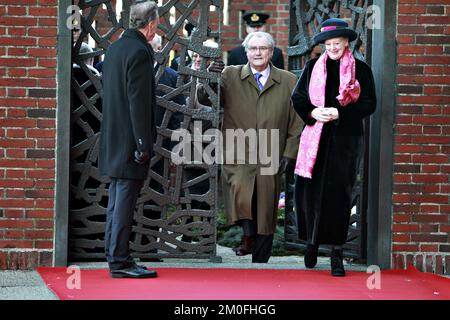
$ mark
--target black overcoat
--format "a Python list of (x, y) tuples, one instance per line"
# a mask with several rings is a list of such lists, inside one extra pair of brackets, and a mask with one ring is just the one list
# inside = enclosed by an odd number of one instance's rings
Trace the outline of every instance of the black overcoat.
[(101, 174), (111, 177), (127, 179), (146, 179), (149, 163), (139, 164), (134, 161), (134, 150), (145, 151), (151, 154), (155, 135), (155, 128), (153, 120), (153, 109), (156, 105), (155, 94), (155, 82), (153, 66), (153, 51), (142, 33), (133, 29), (127, 29), (119, 40), (110, 45), (106, 53), (103, 65), (103, 110), (100, 139), (99, 158), (99, 168)]
[[(351, 211), (351, 198), (363, 149), (363, 118), (373, 113), (376, 106), (376, 99), (374, 81), (370, 67), (361, 60), (356, 59), (356, 75), (361, 87), (361, 93), (357, 102), (341, 107), (336, 98), (339, 94), (339, 60), (327, 59), (327, 73), (325, 106), (338, 108), (339, 119), (325, 124), (322, 132), (316, 161), (312, 175), (312, 179), (296, 176), (295, 193), (295, 205), (297, 214), (299, 231), (299, 238), (313, 244), (328, 244), (341, 245), (346, 242)], [(315, 107), (311, 103), (309, 98), (308, 89), (312, 71), (317, 59), (313, 59), (306, 65), (293, 93), (292, 98), (295, 110), (305, 122), (305, 126), (314, 124), (316, 120), (308, 116)]]
[[(238, 46), (230, 51), (229, 54), (227, 64), (228, 66), (233, 65), (244, 65), (248, 63), (248, 60), (247, 55), (243, 46)], [(283, 53), (281, 49), (275, 46), (273, 55), (272, 60), (271, 60), (274, 66), (280, 69), (284, 69), (284, 60)]]

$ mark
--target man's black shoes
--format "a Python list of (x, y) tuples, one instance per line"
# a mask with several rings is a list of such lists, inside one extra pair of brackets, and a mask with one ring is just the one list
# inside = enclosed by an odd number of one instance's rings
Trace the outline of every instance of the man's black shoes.
[(123, 269), (113, 270), (109, 271), (112, 278), (153, 278), (157, 277), (157, 272), (153, 270), (148, 270), (141, 267), (134, 266), (132, 267)]

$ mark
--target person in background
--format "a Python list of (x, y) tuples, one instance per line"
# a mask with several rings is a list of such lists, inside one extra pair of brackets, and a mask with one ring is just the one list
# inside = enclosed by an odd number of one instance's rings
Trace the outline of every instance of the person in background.
[(75, 58), (77, 63), (73, 63), (72, 68), (72, 78), (75, 80), (73, 84), (74, 86), (73, 94), (71, 96), (72, 106), (72, 112), (76, 112), (78, 116), (74, 124), (71, 128), (72, 136), (74, 141), (78, 141), (78, 139), (87, 139), (89, 134), (85, 130), (81, 129), (88, 123), (91, 129), (95, 132), (100, 132), (100, 121), (102, 109), (102, 99), (100, 94), (101, 88), (101, 74), (92, 66), (94, 57), (82, 57), (83, 55), (87, 55), (94, 52), (92, 48), (86, 43), (82, 42), (80, 46), (79, 53)]
[(156, 106), (153, 50), (148, 43), (154, 36), (159, 23), (158, 8), (156, 2), (139, 0), (130, 6), (130, 26), (117, 41), (111, 44), (106, 52), (103, 68), (103, 109), (99, 147), (99, 173), (110, 178), (109, 196), (105, 234), (105, 252), (112, 278), (149, 278), (158, 276), (156, 272), (137, 265), (130, 254), (129, 244), (131, 235), (134, 211), (139, 193), (147, 174), (155, 136), (155, 129), (153, 113)]
[[(266, 32), (266, 23), (270, 16), (264, 13), (250, 12), (244, 15), (243, 18), (246, 24), (246, 30), (247, 34), (258, 31), (262, 32)], [(246, 52), (244, 47), (242, 45), (230, 50), (228, 58), (227, 65), (245, 65), (248, 61)], [(277, 47), (274, 47), (273, 55), (271, 59), (274, 66), (280, 69), (284, 69), (284, 62), (283, 53), (281, 49)]]
[[(181, 63), (181, 57), (175, 49), (175, 51), (174, 57), (170, 62), (170, 67), (176, 71), (178, 70), (178, 67)], [(192, 23), (188, 22), (185, 26), (184, 29), (185, 29), (187, 33), (187, 37), (190, 37), (192, 32), (194, 28), (194, 26)], [(189, 65), (191, 62), (191, 60), (189, 56), (187, 55), (186, 54), (184, 58), (185, 60), (185, 65)]]
[[(201, 71), (202, 63), (204, 59), (207, 59), (205, 66), (210, 64), (211, 60), (203, 57), (198, 53), (190, 50), (188, 50), (188, 55), (190, 59), (191, 63), (188, 67), (196, 71)], [(209, 179), (206, 179), (191, 186), (188, 191), (190, 195), (205, 195), (210, 189)], [(191, 181), (202, 176), (206, 173), (205, 169), (192, 166), (189, 166), (184, 169), (186, 181)], [(193, 99), (194, 100), (190, 106), (202, 112), (214, 112), (213, 108), (209, 106), (200, 103), (197, 98), (196, 92), (194, 92)], [(195, 210), (211, 210), (210, 205), (206, 202), (192, 199), (191, 204), (191, 208)], [(194, 119), (197, 123), (201, 120), (201, 128), (203, 133), (212, 127), (212, 121), (201, 119)], [(209, 39), (203, 42), (203, 46), (217, 49), (220, 46), (214, 41)], [(185, 235), (184, 234), (181, 241), (190, 243), (194, 240), (199, 240), (198, 238)], [(192, 81), (193, 77), (187, 75), (184, 80), (185, 83)], [(187, 224), (194, 222), (194, 218), (190, 217), (186, 219)], [(194, 132), (194, 123), (192, 123), (189, 128), (190, 132)], [(195, 151), (193, 147), (191, 154), (193, 155)]]
[[(192, 70), (199, 71), (200, 71), (202, 63), (204, 58), (198, 53), (190, 50), (188, 50), (188, 55), (190, 59), (191, 62), (189, 66)], [(200, 103), (199, 102), (195, 94), (194, 96), (195, 101), (194, 103), (194, 107), (203, 111), (210, 112), (212, 111), (212, 108), (208, 106), (204, 105)], [(210, 39), (209, 39), (203, 42), (204, 46), (212, 48), (219, 48), (218, 43)], [(204, 65), (209, 66), (211, 62), (211, 59), (207, 59), (206, 64)], [(190, 78), (186, 79), (187, 80)]]
[[(91, 58), (86, 58), (82, 60), (85, 65), (90, 71), (92, 74), (99, 78), (100, 78), (100, 74), (97, 69), (94, 68), (94, 57), (89, 57)], [(94, 52), (92, 48), (86, 43), (82, 42), (80, 46), (79, 53), (81, 55), (92, 53)], [(81, 70), (81, 66), (79, 64), (73, 63), (73, 68)]]
[[(163, 67), (164, 69), (158, 83), (175, 89), (177, 85), (177, 81), (178, 75), (176, 71), (169, 67)], [(179, 113), (174, 113), (171, 117), (170, 123), (168, 126), (168, 128), (173, 130), (179, 128), (180, 124), (183, 119), (183, 115)], [(161, 51), (162, 47), (162, 38), (157, 33), (149, 43), (155, 52)], [(155, 125), (160, 126), (162, 122), (165, 111), (165, 109), (158, 105), (155, 111)], [(173, 98), (174, 102), (180, 105), (185, 105), (186, 100), (183, 94), (180, 94)], [(155, 77), (162, 66), (154, 60), (154, 71)], [(164, 91), (156, 89), (156, 96), (161, 96), (165, 95)]]
[(295, 172), (296, 176), (295, 187), (295, 207), (298, 219), (299, 238), (307, 242), (307, 246), (304, 260), (307, 268), (312, 268), (316, 265), (319, 245), (325, 244), (333, 246), (330, 260), (332, 276), (345, 276), (343, 261), (343, 246), (347, 239), (352, 200), (352, 190), (356, 179), (363, 147), (363, 119), (375, 111), (376, 99), (374, 81), (371, 69), (366, 63), (354, 58), (349, 48), (349, 43), (357, 38), (357, 34), (344, 20), (334, 18), (324, 21), (320, 26), (319, 33), (313, 38), (316, 44), (325, 43), (325, 50), (320, 57), (309, 61), (306, 65), (292, 95), (293, 106), (305, 123), (301, 136)]
[[(162, 72), (159, 78), (156, 89), (156, 96), (162, 97), (168, 93), (158, 88), (159, 85), (163, 85), (175, 89), (177, 86), (177, 79), (178, 75), (171, 67), (164, 67), (154, 60), (154, 70), (155, 78), (161, 68)], [(167, 110), (157, 102), (153, 113), (155, 127), (160, 127)], [(183, 114), (179, 112), (174, 112), (170, 115), (170, 119), (166, 129), (175, 130), (179, 128), (183, 119)], [(162, 38), (157, 33), (149, 43), (155, 52), (161, 51), (162, 47)], [(164, 178), (164, 157), (161, 157), (161, 159), (155, 163), (151, 169), (157, 174)], [(156, 220), (161, 218), (161, 210), (146, 210), (145, 208), (143, 214), (145, 218)], [(151, 189), (161, 194), (164, 194), (164, 187), (155, 179), (151, 179), (149, 185)], [(163, 148), (171, 151), (175, 143), (171, 141), (167, 138), (163, 138), (162, 147)], [(181, 106), (184, 106), (186, 102), (183, 94), (181, 94), (176, 96), (171, 100)], [(150, 257), (145, 258), (140, 258), (141, 261), (150, 262), (162, 262), (161, 258)], [(150, 254), (156, 254), (158, 250), (154, 249), (149, 251)], [(159, 227), (150, 227), (151, 230), (159, 231)], [(150, 202), (152, 205), (156, 206), (159, 204)], [(149, 241), (156, 241), (155, 237), (154, 239), (149, 239)], [(151, 158), (156, 154), (152, 153)]]

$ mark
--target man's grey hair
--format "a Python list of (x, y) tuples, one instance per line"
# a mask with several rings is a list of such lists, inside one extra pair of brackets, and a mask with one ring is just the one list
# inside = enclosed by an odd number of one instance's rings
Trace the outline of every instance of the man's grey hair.
[(158, 7), (155, 1), (147, 0), (138, 0), (133, 3), (130, 8), (130, 17), (129, 21), (130, 25), (130, 28), (136, 29), (143, 28), (149, 24), (152, 21), (156, 20), (158, 17)]
[(242, 44), (246, 51), (248, 50), (248, 44), (252, 38), (256, 37), (259, 38), (265, 38), (273, 50), (274, 46), (275, 48), (275, 43), (273, 38), (269, 33), (265, 32), (257, 31), (259, 32), (253, 32), (247, 35)]

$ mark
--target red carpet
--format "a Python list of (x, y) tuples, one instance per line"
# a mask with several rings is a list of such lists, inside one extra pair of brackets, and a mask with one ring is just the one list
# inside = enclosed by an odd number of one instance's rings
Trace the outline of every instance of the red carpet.
[(347, 272), (347, 276), (343, 278), (331, 277), (329, 271), (301, 270), (257, 269), (197, 269), (155, 268), (158, 272), (159, 277), (154, 279), (111, 279), (106, 269), (81, 269), (79, 280), (80, 289), (69, 289), (67, 283), (74, 285), (73, 273), (67, 273), (65, 268), (38, 268), (38, 272), (51, 290), (62, 300), (198, 300), (327, 300), (331, 299), (336, 300), (450, 300), (450, 279), (432, 274), (420, 272), (411, 267), (407, 270), (395, 270), (381, 271), (381, 289), (368, 289), (366, 284), (368, 278), (372, 275), (364, 272)]

